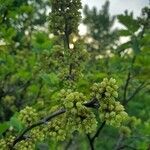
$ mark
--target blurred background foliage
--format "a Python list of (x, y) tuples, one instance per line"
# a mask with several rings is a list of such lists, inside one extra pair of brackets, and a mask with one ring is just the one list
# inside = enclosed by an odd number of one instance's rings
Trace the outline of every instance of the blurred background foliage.
[[(76, 86), (75, 88), (84, 93), (88, 94), (90, 87), (93, 82), (99, 82), (105, 77), (113, 77), (117, 80), (119, 87), (119, 96), (118, 100), (124, 105), (129, 115), (134, 116), (140, 121), (136, 127), (131, 128), (131, 132), (130, 136), (126, 135), (122, 136), (119, 131), (111, 127), (105, 127), (101, 134), (97, 139), (95, 144), (95, 148), (104, 150), (117, 149), (129, 149), (146, 150), (150, 149), (150, 79), (150, 11), (149, 7), (146, 7), (141, 10), (141, 16), (134, 18), (132, 13), (127, 11), (117, 16), (111, 16), (109, 12), (109, 3), (107, 0), (100, 11), (95, 7), (91, 9), (87, 6), (83, 6), (83, 19), (80, 21), (87, 26), (87, 33), (83, 36), (77, 35), (72, 35), (70, 45), (74, 47), (75, 46), (82, 47), (88, 51), (88, 56), (83, 55), (83, 61), (81, 65), (82, 69), (82, 73), (76, 82)], [(68, 86), (68, 84), (64, 84), (62, 76), (59, 74), (66, 71), (64, 67), (58, 64), (57, 57), (61, 58), (62, 53), (60, 45), (63, 43), (62, 36), (59, 37), (53, 34), (50, 28), (52, 24), (49, 20), (49, 14), (51, 10), (51, 1), (47, 0), (1, 0), (0, 5), (0, 88), (0, 135), (8, 129), (7, 123), (11, 124), (11, 126), (18, 126), (18, 122), (12, 121), (15, 114), (26, 106), (32, 106), (38, 110), (43, 112), (43, 114), (55, 104), (55, 98), (59, 91), (63, 87)], [(52, 142), (50, 143), (51, 149), (78, 149), (90, 149), (84, 134), (83, 136), (74, 135), (74, 139), (71, 141), (64, 141), (63, 144)], [(122, 29), (112, 29), (116, 18), (125, 27)], [(120, 43), (120, 37), (128, 37), (127, 41), (123, 43)], [(66, 59), (66, 65), (71, 62)], [(40, 144), (38, 149), (42, 149), (42, 144)], [(84, 61), (85, 56), (89, 61)], [(43, 143), (46, 149), (47, 145)], [(130, 123), (126, 125), (130, 127)]]

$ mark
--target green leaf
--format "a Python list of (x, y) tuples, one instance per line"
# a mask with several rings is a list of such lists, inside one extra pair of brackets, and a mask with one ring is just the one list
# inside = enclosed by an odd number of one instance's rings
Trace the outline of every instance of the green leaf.
[(137, 31), (139, 29), (140, 25), (139, 25), (137, 20), (133, 19), (133, 16), (129, 15), (118, 15), (118, 19), (120, 23), (121, 23), (129, 30), (133, 33)]
[(20, 69), (17, 74), (18, 74), (18, 77), (22, 80), (29, 80), (31, 76), (31, 73), (30, 72), (26, 70)]
[(6, 131), (9, 127), (9, 126), (8, 122), (3, 122), (5, 123), (1, 123), (0, 126), (0, 135)]
[(132, 40), (132, 47), (135, 53), (138, 54), (140, 51), (139, 43), (136, 37), (133, 37)]
[(55, 85), (55, 86), (59, 83), (59, 79), (55, 73), (52, 73), (48, 74), (44, 74), (43, 73), (42, 78), (45, 82), (46, 83), (50, 85), (51, 87), (51, 85)]
[(122, 30), (124, 29), (118, 31), (118, 32), (120, 36), (130, 36), (132, 34), (127, 30)]
[(49, 147), (47, 143), (37, 143), (36, 146), (36, 150), (49, 150)]
[(16, 130), (20, 132), (23, 128), (23, 124), (21, 122), (17, 117), (15, 114), (12, 118), (11, 116), (10, 122), (10, 126), (14, 127)]
[(59, 80), (56, 74), (54, 73), (50, 73), (52, 74), (49, 74), (51, 84), (53, 85), (58, 84)]
[(131, 46), (131, 41), (128, 41), (128, 42), (121, 44), (118, 48), (119, 53), (120, 52), (125, 50), (126, 49), (130, 48)]

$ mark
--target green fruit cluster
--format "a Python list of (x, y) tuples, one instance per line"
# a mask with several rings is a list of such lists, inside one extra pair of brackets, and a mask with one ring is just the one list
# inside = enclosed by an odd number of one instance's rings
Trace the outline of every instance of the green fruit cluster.
[(26, 139), (28, 140), (24, 140), (16, 144), (15, 147), (16, 150), (35, 150), (35, 143), (30, 139)]
[(77, 110), (83, 109), (85, 106), (83, 105), (84, 101), (85, 103), (87, 99), (86, 96), (82, 93), (77, 92), (73, 92), (70, 90), (64, 91), (66, 90), (62, 90), (61, 93), (63, 95), (60, 95), (60, 100), (65, 108), (68, 110), (70, 109), (71, 110), (74, 108)]
[(120, 127), (119, 131), (121, 135), (122, 134), (124, 136), (129, 137), (131, 134), (131, 130), (132, 132), (134, 128), (135, 129), (141, 122), (142, 121), (134, 116), (132, 116), (130, 117), (129, 115), (124, 125)]
[(3, 150), (8, 150), (8, 147), (6, 141), (4, 139), (0, 139), (0, 149)]
[(99, 114), (100, 118), (102, 121), (106, 121), (106, 125), (107, 124), (114, 126), (120, 126), (123, 121), (125, 121), (128, 115), (127, 114), (124, 110), (124, 108), (120, 103), (115, 100), (118, 96), (118, 92), (117, 91), (118, 87), (116, 83), (116, 80), (112, 78), (108, 79), (109, 78), (104, 78), (102, 82), (97, 84), (96, 82), (92, 87), (92, 91), (91, 96), (96, 98), (99, 102), (100, 103)]
[(64, 108), (67, 110), (66, 115), (67, 120), (66, 121), (66, 127), (68, 127), (73, 133), (76, 130), (80, 132), (83, 132), (90, 133), (95, 130), (96, 130), (97, 125), (97, 121), (95, 115), (91, 110), (84, 106), (84, 102), (85, 104), (87, 102), (87, 98), (83, 93), (77, 92), (71, 92), (71, 90), (65, 92), (65, 90), (62, 90), (61, 93), (62, 94), (60, 100)]
[(26, 138), (15, 145), (15, 149), (18, 150), (35, 150), (35, 143), (39, 142), (40, 141), (44, 141), (45, 137), (44, 133), (41, 127), (37, 127), (33, 129), (26, 135), (25, 136)]
[(14, 142), (15, 137), (11, 135), (8, 136), (4, 139), (0, 139), (0, 150), (9, 150), (10, 146), (12, 146), (13, 140)]
[(9, 136), (5, 139), (5, 140), (8, 146), (11, 146), (15, 138), (16, 137), (11, 135)]
[(65, 128), (65, 116), (58, 116), (58, 117), (51, 121), (46, 124), (48, 125), (45, 125), (43, 130), (46, 136), (47, 136), (55, 140), (59, 141), (63, 141), (65, 140), (67, 136), (67, 132)]
[(92, 91), (91, 95), (95, 97), (100, 101), (108, 99), (116, 100), (114, 99), (118, 97), (118, 93), (117, 91), (118, 87), (116, 83), (116, 80), (112, 78), (108, 79), (109, 78), (104, 78), (102, 82), (101, 83), (97, 83), (93, 84), (92, 89), (91, 87)]
[(52, 0), (51, 4), (52, 8), (52, 10), (50, 14), (50, 28), (53, 32), (54, 34), (58, 34), (66, 32), (68, 32), (68, 34), (70, 34), (77, 31), (78, 24), (81, 17), (81, 13), (80, 13), (79, 9), (81, 9), (81, 1), (79, 0)]
[(2, 104), (4, 105), (5, 109), (7, 109), (13, 112), (17, 110), (17, 107), (15, 105), (16, 100), (15, 102), (16, 99), (15, 96), (7, 95), (6, 96), (2, 98)]
[(100, 118), (102, 121), (106, 121), (106, 124), (113, 125), (111, 126), (117, 127), (121, 126), (122, 123), (126, 120), (128, 116), (126, 112), (124, 111), (124, 107), (119, 103), (121, 102), (117, 102), (113, 100), (108, 100), (108, 99), (106, 100), (101, 102), (101, 105), (99, 109), (99, 114)]
[(121, 126), (119, 130), (119, 133), (124, 136), (127, 137), (129, 137), (131, 135), (131, 131), (129, 127), (125, 126)]
[(13, 96), (5, 95), (7, 96), (3, 97), (3, 102), (8, 105), (13, 105), (15, 100), (15, 97)]
[(91, 110), (84, 106), (84, 102), (85, 103), (87, 99), (85, 95), (83, 93), (75, 92), (69, 89), (67, 90), (62, 89), (64, 90), (61, 90), (59, 95), (58, 106), (53, 109), (52, 108), (53, 112), (56, 108), (64, 108), (66, 109), (66, 113), (62, 115), (61, 115), (49, 122), (47, 123), (49, 124), (45, 125), (45, 133), (49, 136), (59, 141), (62, 141), (72, 136), (72, 133), (76, 131), (80, 133), (91, 133), (96, 130), (97, 125), (97, 121), (95, 115)]
[(37, 114), (35, 109), (31, 107), (28, 106), (26, 107), (20, 111), (19, 116), (18, 117), (21, 122), (27, 126), (30, 126), (31, 125), (38, 120), (38, 114)]
[(29, 134), (30, 138), (34, 141), (34, 143), (38, 141), (42, 141), (46, 138), (45, 137), (44, 133), (41, 127), (37, 127), (33, 129), (32, 129)]
[(55, 66), (55, 70), (57, 70), (58, 77), (61, 78), (61, 79), (66, 87), (72, 88), (73, 83), (79, 79), (83, 74), (82, 75), (83, 65), (85, 63), (88, 58), (88, 53), (83, 46), (84, 45), (80, 42), (82, 41), (76, 41), (76, 43), (74, 43), (74, 47), (73, 48), (68, 50), (68, 49), (63, 48), (63, 46), (57, 45), (52, 48), (52, 54), (50, 58), (54, 59), (55, 60), (53, 66), (54, 68)]
[(134, 116), (130, 116), (132, 117), (128, 117), (126, 124), (132, 129), (137, 127), (136, 126), (140, 124), (141, 122), (142, 121)]

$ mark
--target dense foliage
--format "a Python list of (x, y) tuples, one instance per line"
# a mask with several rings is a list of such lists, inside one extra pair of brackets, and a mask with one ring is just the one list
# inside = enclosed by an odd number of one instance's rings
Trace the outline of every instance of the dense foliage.
[[(108, 12), (109, 8), (109, 2), (106, 2), (99, 14), (94, 7), (91, 11), (87, 6), (84, 9), (85, 17), (83, 21), (88, 28), (87, 36), (81, 37), (78, 33), (78, 26), (81, 20), (81, 0), (54, 0), (48, 1), (36, 0), (21, 1), (13, 0), (6, 0), (0, 2), (0, 70), (0, 150), (24, 150), (75, 149), (102, 149), (106, 150), (114, 149), (118, 150), (123, 149), (136, 149), (145, 150), (150, 148), (150, 112), (149, 92), (150, 50), (150, 9), (147, 7), (143, 9), (140, 17), (134, 18), (132, 13), (126, 11), (125, 14), (119, 15), (117, 17), (119, 21), (124, 27), (123, 29), (111, 31), (112, 26), (115, 18), (110, 16)], [(129, 37), (127, 43), (119, 44), (119, 37)], [(92, 43), (85, 42), (85, 39), (92, 39)]]

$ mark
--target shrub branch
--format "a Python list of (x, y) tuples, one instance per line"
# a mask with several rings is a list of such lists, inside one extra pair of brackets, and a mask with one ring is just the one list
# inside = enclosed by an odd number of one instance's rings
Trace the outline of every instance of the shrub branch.
[[(66, 109), (62, 109), (58, 110), (51, 114), (45, 117), (37, 122), (26, 128), (22, 131), (20, 135), (17, 136), (10, 147), (10, 150), (13, 150), (15, 145), (21, 141), (26, 139), (25, 136), (25, 134), (34, 128), (38, 126), (42, 125), (46, 123), (52, 119), (66, 112)], [(95, 102), (97, 106), (98, 101), (94, 99), (95, 100), (92, 100), (84, 104), (84, 106), (88, 107), (95, 108)]]

